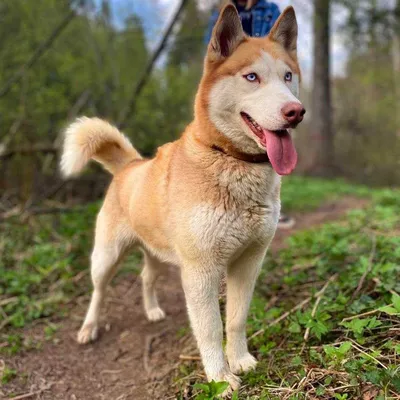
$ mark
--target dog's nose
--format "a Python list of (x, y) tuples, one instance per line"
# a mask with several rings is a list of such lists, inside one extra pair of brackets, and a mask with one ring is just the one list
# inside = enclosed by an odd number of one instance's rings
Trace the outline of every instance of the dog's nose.
[(290, 125), (296, 125), (300, 123), (303, 119), (306, 112), (306, 111), (302, 104), (294, 102), (290, 102), (290, 103), (285, 104), (281, 111), (284, 118), (288, 121)]

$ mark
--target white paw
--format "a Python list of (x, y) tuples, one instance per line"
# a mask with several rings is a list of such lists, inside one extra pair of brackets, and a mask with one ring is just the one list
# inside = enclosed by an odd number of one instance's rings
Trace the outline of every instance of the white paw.
[(244, 373), (249, 371), (255, 369), (257, 362), (255, 358), (249, 353), (246, 353), (245, 355), (239, 358), (232, 357), (228, 357), (229, 365), (232, 372), (236, 374)]
[(165, 318), (165, 313), (161, 308), (157, 307), (147, 311), (147, 317), (149, 321), (154, 321), (152, 322), (159, 321)]
[(239, 388), (241, 383), (241, 379), (237, 376), (235, 375), (227, 369), (223, 372), (215, 376), (211, 376), (209, 377), (209, 381), (215, 380), (213, 381), (218, 382), (224, 382), (222, 381), (229, 383), (229, 387), (222, 393), (222, 397), (227, 397), (231, 395), (233, 391), (238, 390)]
[(88, 325), (83, 325), (79, 332), (78, 331), (77, 340), (79, 344), (86, 344), (92, 341), (95, 341), (98, 337), (98, 326), (94, 324), (86, 324)]

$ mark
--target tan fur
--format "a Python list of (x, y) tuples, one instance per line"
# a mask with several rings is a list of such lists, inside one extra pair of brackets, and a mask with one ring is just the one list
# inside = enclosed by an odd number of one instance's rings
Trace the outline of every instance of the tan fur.
[[(271, 39), (246, 39), (237, 45), (232, 54), (223, 56), (210, 48), (205, 63), (205, 71), (196, 97), (195, 118), (179, 140), (162, 146), (152, 160), (141, 160), (137, 152), (115, 128), (97, 119), (83, 119), (72, 125), (67, 131), (62, 166), (65, 174), (77, 173), (92, 156), (115, 175), (97, 219), (95, 243), (92, 258), (93, 296), (85, 321), (78, 335), (78, 342), (86, 343), (97, 338), (99, 313), (106, 286), (125, 253), (134, 245), (141, 246), (145, 255), (145, 265), (142, 273), (144, 305), (148, 318), (154, 322), (166, 316), (157, 301), (154, 285), (166, 262), (180, 266), (190, 320), (200, 351), (208, 380), (228, 381), (232, 389), (238, 388), (240, 381), (234, 374), (254, 368), (257, 361), (248, 353), (245, 332), (245, 323), (254, 285), (268, 247), (275, 233), (280, 211), (280, 178), (268, 164), (253, 164), (236, 158), (229, 153), (234, 148), (244, 152), (250, 147), (263, 151), (242, 131), (245, 142), (233, 142), (227, 133), (218, 130), (213, 120), (214, 95), (213, 88), (235, 75), (240, 82), (242, 69), (279, 59), (283, 66), (299, 73), (297, 60)], [(218, 302), (218, 289), (222, 274), (227, 274), (227, 364), (222, 347), (222, 326)], [(271, 70), (278, 85), (280, 71), (272, 61)], [(237, 18), (230, 10), (219, 18), (228, 18), (224, 23), (230, 24), (230, 18)], [(221, 146), (226, 152), (214, 151), (213, 145)], [(282, 100), (289, 89), (283, 83)]]
[(127, 138), (114, 127), (108, 123), (98, 118), (88, 118), (84, 117), (79, 119), (68, 127), (65, 133), (65, 139), (61, 164), (61, 169), (65, 177), (78, 174), (91, 158), (101, 163), (110, 172), (114, 174), (126, 165), (131, 161), (137, 159), (141, 159), (140, 155), (133, 147)]

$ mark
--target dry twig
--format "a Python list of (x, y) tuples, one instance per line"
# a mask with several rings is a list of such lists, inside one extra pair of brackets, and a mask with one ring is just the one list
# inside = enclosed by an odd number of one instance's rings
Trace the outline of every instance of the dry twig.
[(201, 357), (197, 356), (184, 355), (183, 354), (179, 355), (179, 357), (180, 360), (195, 361), (201, 361)]
[[(277, 324), (283, 320), (285, 319), (296, 311), (300, 309), (310, 302), (314, 296), (310, 296), (294, 307), (290, 310), (286, 312), (276, 319), (266, 328), (261, 329), (253, 334), (253, 335), (249, 337), (249, 340), (254, 338), (262, 334), (269, 328)], [(330, 277), (330, 278), (323, 288), (318, 292), (315, 295), (316, 298), (321, 297), (323, 293), (326, 289), (327, 288), (327, 284), (331, 282), (337, 278), (338, 274), (334, 274), (334, 275)]]
[(31, 391), (27, 393), (14, 397), (7, 399), (10, 400), (21, 400), (31, 398), (35, 396), (37, 396), (50, 389), (54, 384), (55, 383), (50, 383), (46, 385), (46, 386), (39, 390), (35, 391)]
[(350, 338), (347, 339), (351, 342), (353, 348), (355, 349), (369, 358), (373, 360), (385, 369), (387, 369), (387, 366), (385, 365), (377, 359), (363, 350), (358, 344), (358, 343), (353, 340)]
[(286, 312), (276, 319), (266, 328), (261, 329), (253, 334), (254, 335), (250, 336), (249, 340), (254, 338), (264, 333), (266, 329), (271, 327), (277, 324), (299, 309), (300, 309), (305, 305), (311, 301), (312, 297), (310, 296), (294, 307), (290, 310)]

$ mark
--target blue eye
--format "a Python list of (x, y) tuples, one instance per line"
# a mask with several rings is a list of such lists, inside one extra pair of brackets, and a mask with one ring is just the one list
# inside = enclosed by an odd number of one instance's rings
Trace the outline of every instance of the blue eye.
[(259, 79), (256, 73), (249, 73), (251, 74), (244, 75), (244, 78), (248, 80), (250, 82), (254, 82), (259, 81)]
[(285, 81), (287, 82), (291, 82), (292, 80), (292, 74), (291, 72), (287, 72), (285, 76)]

